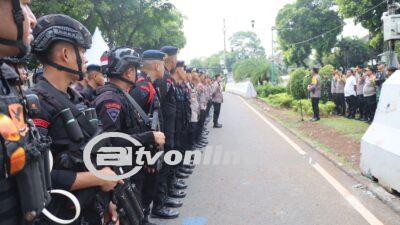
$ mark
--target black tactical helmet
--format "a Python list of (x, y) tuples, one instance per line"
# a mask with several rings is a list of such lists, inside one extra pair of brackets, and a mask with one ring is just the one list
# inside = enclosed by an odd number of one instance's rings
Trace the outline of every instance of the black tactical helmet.
[(12, 11), (14, 19), (17, 29), (17, 40), (11, 40), (3, 38), (0, 37), (0, 44), (11, 46), (13, 46), (19, 49), (19, 52), (18, 57), (23, 57), (29, 53), (30, 51), (30, 46), (24, 43), (23, 40), (24, 29), (23, 26), (23, 22), (25, 18), (22, 11), (20, 3), (20, 0), (11, 0), (13, 9)]
[(126, 70), (133, 66), (136, 68), (139, 68), (141, 64), (141, 58), (140, 54), (133, 49), (126, 47), (120, 47), (110, 51), (108, 57), (108, 65), (106, 71), (107, 71), (107, 75), (112, 76), (119, 76), (123, 74)]
[(51, 61), (45, 57), (40, 57), (45, 61), (44, 63), (54, 67), (60, 70), (68, 72), (74, 74), (78, 74), (81, 80), (83, 79), (84, 75), (82, 71), (82, 60), (79, 53), (78, 47), (81, 47), (85, 49), (90, 49), (92, 42), (92, 38), (90, 33), (87, 28), (78, 21), (68, 16), (59, 14), (53, 14), (40, 17), (37, 21), (37, 25), (33, 31), (35, 39), (32, 44), (32, 52), (37, 55), (42, 56), (47, 54), (51, 48), (52, 44), (58, 41), (67, 42), (73, 45), (75, 49), (79, 71), (64, 67), (55, 63)]

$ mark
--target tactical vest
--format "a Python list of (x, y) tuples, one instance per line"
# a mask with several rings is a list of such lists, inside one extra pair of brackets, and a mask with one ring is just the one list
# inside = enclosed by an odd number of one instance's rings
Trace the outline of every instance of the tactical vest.
[(139, 114), (132, 105), (131, 105), (122, 92), (123, 91), (116, 86), (112, 84), (107, 84), (107, 85), (98, 90), (97, 93), (98, 98), (94, 101), (97, 103), (102, 101), (102, 96), (111, 96), (116, 94), (126, 110), (127, 110), (127, 115), (130, 115), (125, 117), (126, 121), (125, 128), (124, 126), (124, 130), (120, 131), (129, 134), (134, 134), (142, 132), (147, 130), (146, 126), (147, 126), (143, 120), (139, 115)]
[[(36, 93), (43, 102), (46, 103), (46, 107), (51, 109), (50, 125), (48, 131), (48, 135), (52, 137), (52, 151), (54, 154), (54, 169), (63, 170), (68, 170), (78, 172), (83, 172), (87, 171), (83, 161), (83, 150), (87, 142), (101, 132), (98, 125), (97, 115), (94, 109), (88, 107), (83, 103), (80, 95), (73, 89), (68, 90), (75, 98), (76, 101), (72, 102), (67, 96), (56, 89), (45, 79), (41, 79), (32, 90)], [(99, 186), (75, 191), (73, 193), (78, 199), (82, 207), (81, 217), (73, 224), (80, 224), (84, 222), (92, 223), (100, 221), (103, 215), (104, 210), (107, 206), (103, 204), (109, 201), (107, 193), (100, 192)], [(56, 196), (49, 206), (56, 212), (63, 213), (63, 216), (71, 214), (74, 209), (71, 210), (71, 205)], [(41, 218), (46, 225), (49, 221), (45, 218)]]
[[(2, 208), (0, 211), (0, 224), (4, 225), (9, 224), (30, 224), (39, 215), (50, 200), (49, 191), (51, 187), (49, 163), (48, 159), (49, 140), (39, 136), (34, 127), (27, 118), (27, 109), (30, 103), (27, 99), (23, 100), (21, 94), (13, 84), (17, 84), (18, 75), (8, 66), (0, 62), (0, 117), (2, 127), (0, 137), (1, 141), (0, 148), (0, 162), (1, 166), (0, 173), (0, 195), (5, 197), (0, 199), (0, 204)], [(19, 138), (5, 134), (13, 130), (6, 124), (7, 120), (13, 123), (16, 128)], [(19, 161), (23, 167), (16, 169), (13, 163)], [(38, 105), (35, 103), (33, 107), (37, 109)]]

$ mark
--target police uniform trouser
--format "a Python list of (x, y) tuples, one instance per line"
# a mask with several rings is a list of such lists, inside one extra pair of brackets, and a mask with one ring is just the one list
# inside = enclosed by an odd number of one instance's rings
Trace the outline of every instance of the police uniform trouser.
[(204, 126), (206, 115), (206, 111), (204, 110), (200, 110), (200, 114), (198, 123), (197, 123), (196, 140), (197, 141), (199, 141), (201, 137), (201, 136)]
[(191, 122), (189, 123), (188, 138), (190, 149), (193, 149), (193, 145), (195, 144), (196, 136), (197, 126), (197, 122)]
[(168, 185), (170, 184), (169, 180), (173, 172), (172, 167), (164, 162), (162, 167), (158, 174), (157, 187), (156, 194), (154, 199), (153, 208), (159, 208), (164, 206), (164, 201), (167, 196), (168, 190)]
[(337, 95), (337, 99), (338, 113), (343, 114), (341, 115), (345, 115), (346, 111), (346, 106), (345, 97), (344, 93), (338, 93)]
[(210, 114), (211, 107), (213, 106), (213, 102), (211, 101), (210, 100), (207, 104), (206, 111), (206, 116), (207, 118)]
[(357, 95), (357, 109), (360, 114), (360, 118), (365, 118), (365, 100), (363, 95)]
[(346, 101), (348, 105), (348, 115), (352, 117), (355, 117), (356, 111), (356, 107), (357, 97), (353, 95), (352, 96), (346, 97)]
[(366, 116), (368, 120), (372, 121), (374, 119), (375, 113), (377, 106), (376, 95), (371, 96), (363, 97), (365, 98), (366, 106)]
[(221, 108), (221, 103), (213, 102), (214, 113), (213, 117), (213, 121), (214, 125), (218, 124), (219, 117)]
[(319, 99), (321, 98), (311, 98), (312, 106), (314, 114), (313, 118), (319, 119), (320, 118), (319, 111)]
[(151, 174), (146, 172), (143, 184), (142, 195), (142, 201), (143, 207), (145, 211), (150, 210), (150, 206), (154, 199), (156, 195), (156, 188), (158, 177), (158, 172), (153, 173)]

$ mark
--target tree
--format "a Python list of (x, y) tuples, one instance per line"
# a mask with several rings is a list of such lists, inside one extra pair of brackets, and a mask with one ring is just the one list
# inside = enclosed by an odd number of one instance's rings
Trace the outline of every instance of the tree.
[(346, 37), (348, 38), (344, 38), (337, 43), (333, 53), (327, 56), (323, 60), (325, 64), (331, 64), (337, 68), (341, 67), (345, 68), (349, 68), (358, 65), (365, 65), (366, 62), (371, 59), (372, 55), (372, 51), (369, 47), (369, 45), (362, 40), (357, 38), (352, 38)]
[[(191, 60), (190, 65), (197, 68), (202, 68), (208, 70), (208, 71), (212, 76), (223, 73), (223, 69), (220, 64), (221, 60), (224, 60), (224, 55), (222, 51), (220, 52), (212, 55), (208, 57), (196, 58)], [(236, 53), (228, 52), (226, 56), (227, 63), (226, 67), (227, 67), (229, 71), (231, 71), (233, 65), (236, 61), (235, 54)]]
[[(384, 12), (387, 11), (387, 4), (383, 4), (384, 2), (380, 0), (335, 0), (339, 7), (339, 12), (346, 18), (353, 18), (356, 23), (360, 23), (364, 28), (368, 29), (372, 37), (370, 41), (370, 44), (374, 49), (377, 54), (383, 51), (383, 47), (382, 24), (381, 18)], [(373, 9), (374, 10), (368, 10)]]
[(239, 59), (260, 58), (264, 58), (265, 56), (265, 50), (262, 46), (260, 40), (254, 32), (249, 32), (242, 31), (234, 33), (230, 39), (230, 44), (232, 52), (234, 52)]
[[(237, 81), (241, 81), (246, 79), (250, 79), (254, 85), (264, 84), (262, 83), (270, 81), (271, 63), (265, 59), (259, 59), (251, 58), (253, 59), (249, 59), (241, 60), (235, 63), (233, 67), (233, 75), (235, 80)], [(279, 69), (278, 71), (275, 67), (275, 74), (279, 74)]]
[[(295, 3), (286, 5), (280, 10), (276, 19), (276, 28), (278, 32), (278, 41), (283, 51), (284, 59), (285, 63), (289, 65), (305, 66), (306, 65), (305, 61), (309, 56), (314, 48), (318, 62), (322, 64), (322, 56), (328, 54), (334, 46), (337, 40), (337, 36), (342, 32), (342, 27), (340, 26), (343, 22), (339, 16), (338, 13), (331, 9), (332, 1), (326, 0), (322, 0), (318, 1), (314, 0), (299, 0)], [(321, 34), (325, 34), (318, 37), (317, 36)]]
[(163, 45), (174, 45), (181, 48), (185, 45), (185, 39), (182, 31), (183, 23), (183, 17), (172, 4), (165, 0), (122, 0), (118, 1), (110, 0), (71, 0), (67, 1), (49, 0), (38, 0), (33, 2), (32, 8), (38, 16), (53, 13), (61, 13), (66, 14), (80, 21), (92, 31), (98, 26), (103, 32), (108, 43), (112, 46), (121, 46), (123, 45), (147, 49), (152, 48), (158, 48)]

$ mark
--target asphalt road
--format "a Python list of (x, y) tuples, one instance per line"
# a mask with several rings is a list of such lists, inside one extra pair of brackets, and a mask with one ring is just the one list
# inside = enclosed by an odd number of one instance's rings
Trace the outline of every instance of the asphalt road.
[(179, 209), (181, 214), (178, 219), (170, 220), (153, 220), (162, 225), (243, 225), (247, 224), (278, 225), (357, 225), (400, 224), (400, 216), (365, 190), (358, 187), (358, 183), (336, 167), (329, 161), (285, 131), (279, 125), (251, 109), (241, 98), (235, 95), (226, 94), (221, 114), (222, 129), (210, 129), (210, 145), (204, 152), (214, 152), (213, 160), (221, 155), (214, 153), (223, 151), (241, 155), (239, 164), (223, 165), (201, 165), (197, 166), (194, 173), (187, 181), (189, 185), (188, 195), (184, 200), (184, 206)]

